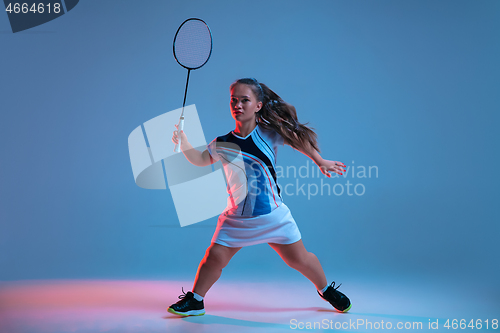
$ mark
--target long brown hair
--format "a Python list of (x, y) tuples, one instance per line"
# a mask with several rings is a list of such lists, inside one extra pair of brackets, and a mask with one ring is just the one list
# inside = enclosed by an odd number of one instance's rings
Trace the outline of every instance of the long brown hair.
[(317, 141), (317, 135), (312, 128), (305, 126), (309, 123), (300, 123), (297, 118), (296, 110), (294, 106), (285, 102), (283, 99), (263, 83), (259, 83), (256, 79), (250, 78), (243, 78), (231, 83), (230, 90), (237, 84), (245, 84), (250, 86), (258, 100), (263, 103), (262, 108), (256, 114), (258, 124), (264, 128), (269, 130), (273, 130), (277, 132), (284, 138), (285, 142), (294, 148), (303, 151), (307, 142), (316, 150), (320, 152)]

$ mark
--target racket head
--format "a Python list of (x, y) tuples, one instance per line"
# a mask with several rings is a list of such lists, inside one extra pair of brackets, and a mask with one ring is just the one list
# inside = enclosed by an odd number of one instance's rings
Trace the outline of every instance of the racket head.
[(206, 23), (202, 20), (197, 18), (189, 18), (180, 25), (175, 35), (173, 43), (173, 53), (176, 60), (181, 66), (189, 70), (197, 69), (203, 66), (210, 58), (212, 50), (212, 37), (210, 29)]

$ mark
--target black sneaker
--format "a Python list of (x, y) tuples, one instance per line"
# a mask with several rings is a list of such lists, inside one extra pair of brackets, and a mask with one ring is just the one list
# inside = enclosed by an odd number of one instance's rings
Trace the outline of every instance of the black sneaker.
[(203, 300), (201, 301), (196, 300), (193, 293), (189, 291), (185, 294), (182, 288), (183, 294), (177, 297), (181, 300), (174, 304), (173, 304), (168, 308), (168, 312), (179, 315), (184, 316), (197, 316), (204, 315), (205, 313)]
[(341, 292), (337, 290), (341, 284), (339, 284), (335, 289), (335, 282), (332, 282), (322, 296), (318, 290), (318, 293), (324, 300), (329, 302), (338, 312), (347, 312), (351, 308), (351, 304), (349, 298)]

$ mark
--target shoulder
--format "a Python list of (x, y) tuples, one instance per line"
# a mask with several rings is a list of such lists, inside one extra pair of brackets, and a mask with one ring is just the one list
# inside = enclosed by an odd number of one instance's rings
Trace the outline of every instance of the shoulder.
[(275, 130), (266, 128), (261, 125), (258, 125), (258, 130), (257, 128), (258, 133), (264, 140), (269, 141), (275, 143), (279, 145), (283, 145), (284, 140), (282, 136)]
[(258, 135), (271, 138), (278, 134), (274, 129), (269, 129), (259, 124), (258, 126), (257, 124), (257, 129), (256, 131)]
[(225, 135), (221, 136), (219, 136), (214, 139), (207, 145), (208, 147), (209, 152), (213, 155), (220, 154), (224, 154), (227, 149), (238, 151), (240, 150), (238, 145), (236, 142), (237, 140), (231, 131)]
[(231, 132), (227, 133), (228, 134), (222, 136), (218, 136), (215, 140), (217, 142), (227, 142), (232, 140), (233, 136), (232, 132)]
[(231, 141), (230, 136), (231, 138), (232, 134), (231, 131), (225, 135), (216, 137), (216, 138), (211, 141), (207, 146), (207, 148), (210, 154), (217, 160), (218, 160), (218, 154), (217, 149), (221, 144), (222, 143)]
[(210, 142), (210, 144), (214, 144), (222, 142), (228, 142), (232, 141), (232, 132), (230, 132), (224, 135), (220, 136), (219, 136), (214, 139)]

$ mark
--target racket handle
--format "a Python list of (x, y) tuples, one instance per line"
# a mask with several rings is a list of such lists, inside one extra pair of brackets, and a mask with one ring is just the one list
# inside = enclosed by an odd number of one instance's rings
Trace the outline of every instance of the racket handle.
[(179, 122), (178, 129), (178, 142), (175, 146), (175, 147), (174, 151), (178, 153), (178, 152), (182, 151), (180, 149), (181, 142), (181, 138), (180, 133), (183, 129), (184, 125), (184, 117), (181, 117)]

